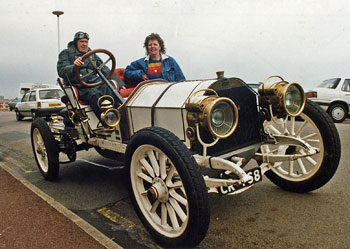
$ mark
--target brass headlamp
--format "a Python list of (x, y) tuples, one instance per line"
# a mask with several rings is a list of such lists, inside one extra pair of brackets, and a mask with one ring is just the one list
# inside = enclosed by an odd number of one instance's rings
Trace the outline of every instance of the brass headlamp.
[[(187, 102), (185, 107), (188, 112), (187, 115), (187, 120), (190, 127), (195, 127), (197, 123), (202, 127), (206, 128), (210, 131), (213, 136), (220, 138), (226, 138), (230, 136), (235, 130), (237, 126), (238, 122), (238, 109), (234, 102), (230, 99), (225, 97), (219, 97), (215, 91), (211, 89), (204, 89), (197, 91), (190, 96)], [(197, 96), (195, 95), (202, 91), (209, 91), (214, 93), (214, 95), (207, 95)]]
[[(117, 125), (119, 124), (120, 120), (120, 114), (118, 110), (114, 108), (113, 109), (114, 104), (114, 100), (111, 96), (107, 95), (105, 95), (100, 97), (98, 101), (98, 105), (99, 107), (102, 111), (100, 118), (100, 119), (104, 126), (106, 130), (114, 130)], [(107, 99), (106, 99), (101, 102), (102, 99), (108, 97), (112, 100), (112, 102)]]
[[(303, 111), (306, 101), (306, 100), (303, 88), (297, 83), (291, 83), (284, 81), (282, 77), (278, 76), (271, 76), (265, 79), (264, 83), (260, 85), (258, 91), (260, 95), (259, 103), (263, 107), (268, 107), (270, 104), (274, 115), (278, 117), (282, 117), (286, 114), (290, 116), (297, 116)], [(279, 78), (281, 81), (270, 83), (267, 81), (272, 78)]]

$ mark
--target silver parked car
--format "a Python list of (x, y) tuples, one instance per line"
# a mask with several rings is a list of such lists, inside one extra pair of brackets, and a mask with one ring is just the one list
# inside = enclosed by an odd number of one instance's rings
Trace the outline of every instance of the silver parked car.
[(15, 107), (16, 117), (18, 121), (22, 120), (25, 117), (32, 117), (33, 119), (38, 116), (42, 117), (43, 116), (49, 117), (51, 114), (60, 112), (66, 106), (61, 102), (61, 98), (64, 94), (60, 88), (40, 88), (38, 89), (34, 89), (27, 92), (23, 97), (21, 101), (17, 103)]
[(310, 91), (306, 93), (306, 97), (311, 100), (319, 104), (322, 108), (326, 110), (329, 115), (330, 115), (334, 122), (339, 123), (343, 122), (349, 114), (350, 110), (349, 106), (350, 102), (350, 78), (333, 78), (325, 80), (315, 88)]

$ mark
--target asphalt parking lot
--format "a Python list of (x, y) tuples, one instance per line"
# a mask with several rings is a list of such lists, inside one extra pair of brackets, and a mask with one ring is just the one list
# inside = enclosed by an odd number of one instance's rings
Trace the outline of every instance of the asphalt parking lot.
[[(250, 190), (240, 195), (232, 196), (210, 195), (209, 199), (211, 210), (210, 228), (205, 239), (197, 248), (350, 248), (348, 243), (349, 219), (349, 194), (350, 156), (347, 152), (350, 148), (350, 134), (348, 130), (350, 119), (343, 123), (336, 125), (340, 134), (342, 145), (342, 158), (335, 176), (323, 187), (313, 192), (306, 194), (296, 194), (283, 191), (265, 179)], [(48, 182), (43, 179), (34, 160), (30, 142), (29, 129), (32, 119), (26, 119), (21, 122), (17, 122), (13, 113), (0, 113), (0, 160), (11, 168), (15, 176), (26, 181), (41, 191), (52, 199), (54, 203), (58, 203), (66, 210), (75, 215), (71, 220), (88, 223), (90, 227), (85, 232), (96, 240), (96, 235), (90, 231), (96, 231), (103, 234), (104, 238), (125, 248), (160, 248), (150, 237), (139, 221), (128, 197), (127, 188), (122, 184), (123, 175), (118, 167), (98, 156), (93, 150), (81, 152), (76, 163), (62, 166), (60, 177), (57, 182)], [(41, 248), (30, 246), (24, 242), (44, 238), (43, 232), (29, 238), (24, 235), (32, 234), (22, 230), (17, 237), (25, 248)], [(30, 224), (20, 224), (27, 219), (23, 219), (19, 222), (10, 223), (14, 232), (16, 228), (30, 228)], [(57, 248), (69, 248), (59, 243), (58, 238), (50, 237), (46, 240), (51, 243), (56, 243)], [(82, 247), (72, 238), (70, 248), (94, 248), (96, 247)], [(40, 208), (26, 208), (30, 210), (43, 212), (50, 217), (50, 213)], [(7, 227), (0, 227), (0, 237), (6, 235)], [(49, 236), (53, 228), (50, 224), (48, 217), (45, 229), (50, 230)], [(101, 167), (100, 165), (113, 166), (114, 169)], [(62, 236), (57, 229), (57, 236)], [(112, 247), (100, 244), (106, 248)], [(56, 248), (49, 246), (45, 248)]]

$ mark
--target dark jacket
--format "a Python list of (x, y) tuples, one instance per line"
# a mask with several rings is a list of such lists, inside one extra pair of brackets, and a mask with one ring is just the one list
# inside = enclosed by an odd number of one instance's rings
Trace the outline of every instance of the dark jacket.
[[(75, 46), (73, 41), (68, 43), (67, 48), (62, 51), (59, 55), (59, 59), (57, 63), (57, 67), (58, 75), (66, 81), (69, 81), (73, 85), (79, 88), (83, 88), (83, 86), (76, 80), (74, 70), (74, 61), (79, 57), (83, 57), (84, 53), (79, 51)], [(92, 71), (94, 68), (89, 59), (88, 58), (84, 60), (84, 64), (80, 67), (80, 72), (82, 76)], [(101, 80), (97, 74), (93, 74), (82, 80), (88, 83), (93, 83), (97, 82)], [(94, 53), (91, 57), (92, 63), (99, 65), (104, 62)], [(103, 74), (107, 76), (111, 70), (105, 65), (101, 70)], [(111, 79), (117, 80), (119, 87), (124, 86), (124, 83), (120, 80), (113, 74)], [(88, 51), (91, 51), (90, 47)]]
[[(126, 67), (124, 76), (126, 80), (127, 81), (133, 83), (142, 81), (142, 77), (144, 74), (148, 75), (149, 56), (136, 60)], [(163, 79), (164, 79), (170, 82), (183, 81), (185, 80), (185, 77), (182, 72), (181, 69), (177, 63), (174, 58), (171, 57), (166, 55), (162, 55), (162, 71)]]

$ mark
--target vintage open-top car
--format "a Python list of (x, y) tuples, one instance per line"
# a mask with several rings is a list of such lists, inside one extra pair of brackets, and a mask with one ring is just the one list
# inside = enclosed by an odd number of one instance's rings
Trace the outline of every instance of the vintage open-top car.
[[(128, 176), (130, 195), (136, 211), (143, 224), (157, 242), (166, 247), (193, 247), (200, 243), (204, 238), (208, 229), (210, 217), (208, 193), (229, 194), (238, 194), (248, 189), (261, 180), (264, 175), (281, 188), (289, 191), (302, 193), (318, 189), (329, 181), (336, 171), (340, 158), (340, 142), (337, 130), (328, 114), (311, 101), (306, 100), (302, 87), (296, 83), (289, 83), (278, 76), (269, 77), (260, 86), (257, 93), (239, 78), (225, 78), (220, 71), (216, 79), (169, 82), (162, 80), (143, 81), (133, 89), (126, 89), (130, 95), (126, 96), (122, 90), (114, 92), (123, 103), (118, 109), (113, 107), (113, 98), (101, 100), (99, 104), (102, 110), (101, 117), (96, 117), (90, 107), (80, 102), (73, 86), (66, 82), (58, 80), (66, 95), (61, 100), (66, 104), (67, 114), (62, 116), (52, 115), (50, 121), (38, 118), (33, 121), (31, 129), (32, 148), (40, 171), (47, 180), (54, 180), (58, 177), (61, 160), (60, 154), (66, 154), (70, 162), (75, 160), (77, 151), (95, 148), (101, 155), (118, 160), (124, 160)], [(113, 73), (115, 69), (115, 58), (108, 50), (93, 50), (83, 55), (83, 60), (89, 64), (88, 57), (95, 53), (106, 53), (108, 58), (102, 65), (95, 65), (94, 73), (99, 75), (102, 81), (97, 84), (112, 84), (108, 79), (111, 75), (104, 76), (100, 69), (109, 62)], [(76, 75), (79, 82), (88, 87), (79, 67), (75, 67)], [(257, 167), (244, 168), (252, 160), (257, 161)]]

